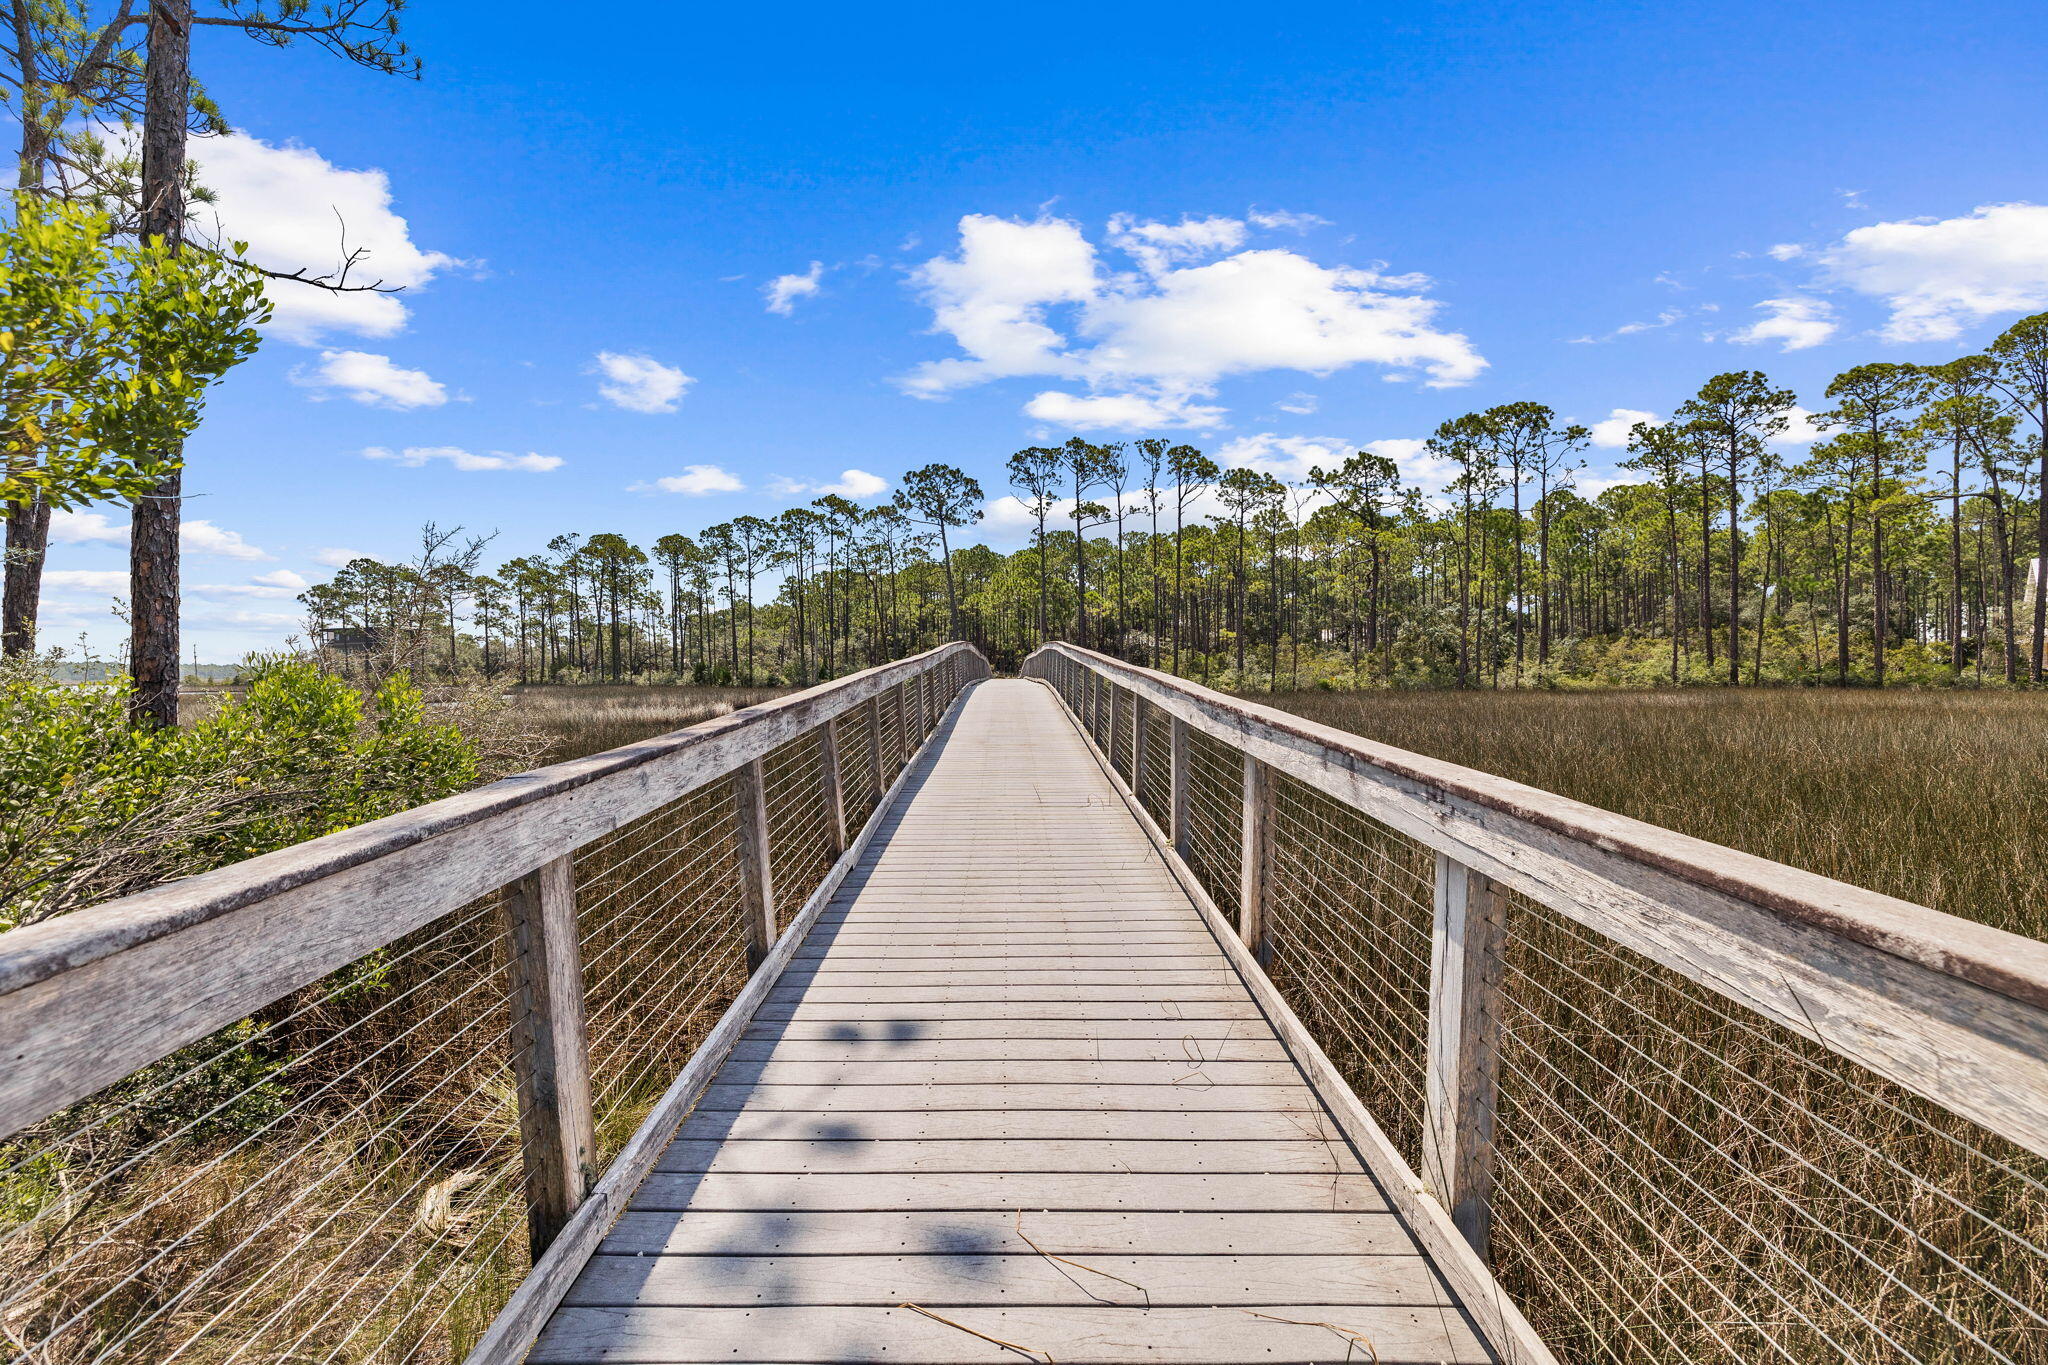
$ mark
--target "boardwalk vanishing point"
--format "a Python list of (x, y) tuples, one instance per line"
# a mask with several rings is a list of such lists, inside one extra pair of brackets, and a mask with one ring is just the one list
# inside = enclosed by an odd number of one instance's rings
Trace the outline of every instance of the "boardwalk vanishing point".
[(1341, 1134), (1202, 919), (1051, 693), (1031, 680), (976, 685), (923, 752), (871, 842), (693, 1112), (539, 1338), (532, 1362), (1059, 1361), (1490, 1362), (1464, 1311)]

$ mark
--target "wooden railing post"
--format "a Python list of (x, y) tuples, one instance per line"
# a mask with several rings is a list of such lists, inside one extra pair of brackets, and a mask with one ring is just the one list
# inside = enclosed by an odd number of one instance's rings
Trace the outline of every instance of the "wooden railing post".
[(595, 1178), (596, 1153), (572, 858), (566, 854), (508, 885), (503, 899), (509, 924), (508, 966), (511, 1034), (531, 1250), (537, 1259), (580, 1205)]
[(1267, 915), (1272, 849), (1272, 775), (1264, 764), (1246, 754), (1242, 760), (1242, 798), (1239, 921), (1240, 936), (1257, 961), (1264, 965), (1270, 957)]
[(874, 799), (879, 804), (886, 789), (883, 752), (883, 715), (879, 696), (869, 698), (865, 705), (866, 725), (868, 736), (868, 764)]
[(1492, 880), (1439, 852), (1436, 858), (1433, 937), (1426, 1066), (1426, 1107), (1423, 1140), (1423, 1175), (1457, 1228), (1483, 1260), (1488, 1256), (1494, 1163), (1494, 1138), (1506, 920), (1501, 899)]
[(895, 714), (895, 741), (891, 765), (892, 773), (899, 772), (906, 766), (911, 748), (908, 730), (908, 716), (906, 696), (907, 684), (900, 683), (892, 689)]
[(757, 757), (736, 770), (734, 779), (737, 814), (737, 836), (749, 969), (757, 968), (766, 957), (776, 937), (776, 919), (765, 795), (764, 762)]
[(1110, 756), (1110, 772), (1116, 772), (1116, 760), (1124, 716), (1124, 690), (1113, 684), (1107, 688), (1110, 701), (1110, 722), (1104, 726), (1104, 744), (1101, 749)]
[(1184, 858), (1189, 856), (1190, 772), (1190, 738), (1188, 724), (1176, 715), (1170, 719), (1169, 762), (1169, 838), (1174, 850)]
[(820, 731), (819, 742), (820, 778), (821, 792), (826, 814), (830, 855), (835, 858), (846, 849), (848, 843), (847, 824), (843, 793), (838, 717), (833, 717), (825, 721)]
[(1147, 764), (1147, 741), (1149, 730), (1150, 702), (1134, 694), (1132, 708), (1132, 733), (1131, 788), (1142, 802), (1144, 798)]

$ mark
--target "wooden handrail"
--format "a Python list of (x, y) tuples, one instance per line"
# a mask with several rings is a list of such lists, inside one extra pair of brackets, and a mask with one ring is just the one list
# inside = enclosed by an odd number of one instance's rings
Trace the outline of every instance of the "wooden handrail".
[(956, 642), (637, 744), (519, 774), (424, 806), (0, 936), (0, 1139), (452, 911), (570, 854), (588, 842), (756, 760), (790, 740), (957, 661), (959, 678), (987, 677), (987, 664), (972, 646)]
[[(2048, 944), (1638, 821), (1499, 777), (1382, 744), (1067, 644), (1055, 642), (1033, 652), (1022, 671), (1044, 678), (1060, 663), (1126, 688), (1174, 720), (1370, 816), (1471, 871), (1508, 887), (2018, 1144), (2048, 1156)], [(1175, 773), (1176, 808), (1183, 779)]]

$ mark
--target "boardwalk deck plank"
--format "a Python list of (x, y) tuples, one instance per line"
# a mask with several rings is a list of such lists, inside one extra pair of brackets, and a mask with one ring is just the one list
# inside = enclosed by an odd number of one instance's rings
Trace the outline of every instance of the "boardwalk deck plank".
[(600, 1250), (611, 1255), (815, 1254), (830, 1255), (927, 1253), (965, 1255), (1022, 1254), (1037, 1246), (1062, 1256), (1170, 1254), (1188, 1256), (1270, 1253), (1282, 1249), (1295, 1256), (1353, 1254), (1414, 1254), (1417, 1245), (1400, 1220), (1392, 1213), (1035, 1211), (1024, 1214), (986, 1210), (949, 1211), (942, 1214), (868, 1211), (724, 1212), (697, 1210), (682, 1218), (667, 1213), (629, 1212), (621, 1218)]
[(1043, 1037), (914, 1039), (777, 1039), (764, 1037), (743, 1039), (731, 1053), (732, 1061), (912, 1062), (917, 1061), (1153, 1061), (1182, 1063), (1192, 1061), (1283, 1061), (1288, 1057), (1283, 1047), (1273, 1039), (1227, 1037), (1201, 1042), (1191, 1039), (1060, 1038)]
[(732, 1061), (720, 1071), (721, 1082), (729, 1084), (850, 1086), (1048, 1084), (1182, 1086), (1287, 1085), (1299, 1082), (1299, 1074), (1290, 1061), (1215, 1060), (1197, 1061), (1192, 1059), (1099, 1061), (1045, 1060), (901, 1060), (885, 1059), (846, 1062), (804, 1060)]
[(1346, 1142), (1205, 925), (1051, 697), (1033, 682), (978, 686), (928, 753), (714, 1080), (532, 1350), (533, 1362), (924, 1362), (928, 1365), (1021, 1358), (988, 1337), (1071, 1362), (1311, 1362), (1363, 1358), (1362, 1340), (1386, 1363), (1493, 1360), (1376, 1181)]
[(1336, 1128), (1314, 1111), (1056, 1110), (981, 1111), (973, 1110), (866, 1111), (819, 1113), (751, 1110), (699, 1111), (683, 1124), (678, 1137), (688, 1141), (721, 1136), (742, 1139), (899, 1141), (919, 1139), (1205, 1141), (1337, 1141)]
[[(1348, 1303), (1257, 1308), (1014, 1307), (954, 1308), (940, 1319), (907, 1307), (660, 1308), (563, 1308), (529, 1359), (537, 1365), (578, 1365), (599, 1360), (617, 1365), (702, 1365), (716, 1361), (779, 1362), (783, 1365), (835, 1365), (886, 1361), (901, 1365), (1011, 1364), (1033, 1358), (1091, 1365), (1329, 1365), (1375, 1357), (1379, 1365), (1424, 1365), (1489, 1359), (1483, 1347), (1453, 1311)], [(1319, 1324), (1335, 1323), (1373, 1344), (1370, 1357), (1356, 1342)], [(1028, 1346), (1035, 1358), (986, 1338)]]
[(1442, 1305), (1446, 1297), (1425, 1263), (1416, 1255), (1262, 1256), (1097, 1255), (1086, 1262), (1093, 1275), (1020, 1249), (1015, 1255), (977, 1255), (956, 1253), (657, 1256), (599, 1255), (566, 1300), (572, 1306), (860, 1305), (890, 1307), (910, 1299), (931, 1308), (1009, 1303), (1090, 1306), (1104, 1303), (1159, 1307), (1371, 1301), (1399, 1305)]
[(954, 1173), (999, 1170), (1012, 1173), (1294, 1173), (1355, 1174), (1363, 1169), (1346, 1147), (1312, 1140), (1249, 1141), (1097, 1139), (883, 1139), (864, 1135), (826, 1140), (752, 1139), (688, 1139), (671, 1144), (656, 1169), (672, 1173)]

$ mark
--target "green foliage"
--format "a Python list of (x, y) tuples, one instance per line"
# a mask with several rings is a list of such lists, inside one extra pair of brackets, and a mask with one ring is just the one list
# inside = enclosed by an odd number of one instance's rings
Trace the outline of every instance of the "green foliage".
[(126, 683), (63, 687), (28, 665), (16, 664), (0, 677), (0, 928), (25, 923), (362, 823), (467, 788), (479, 779), (477, 748), (451, 724), (430, 718), (420, 692), (402, 675), (386, 680), (370, 698), (302, 659), (258, 660), (248, 695), (226, 703), (188, 730), (135, 729), (125, 724)]
[(255, 351), (268, 309), (258, 275), (237, 263), (199, 251), (171, 254), (161, 243), (116, 241), (106, 215), (85, 205), (25, 198), (0, 236), (0, 405), (0, 500), (15, 501), (37, 494), (56, 507), (75, 507), (98, 499), (139, 497), (177, 465), (172, 452), (198, 424), (207, 390)]
[(280, 1064), (253, 1021), (244, 1020), (164, 1057), (48, 1120), (46, 1126), (57, 1131), (91, 1131), (98, 1157), (168, 1139), (196, 1143), (258, 1129), (285, 1109), (289, 1095), (276, 1076)]

